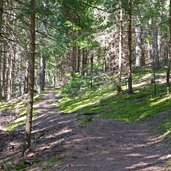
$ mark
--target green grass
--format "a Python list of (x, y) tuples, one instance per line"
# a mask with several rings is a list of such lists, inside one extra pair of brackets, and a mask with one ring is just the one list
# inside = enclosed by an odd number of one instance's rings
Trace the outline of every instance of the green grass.
[(51, 164), (59, 162), (63, 159), (61, 156), (55, 156), (51, 157), (48, 161), (48, 163), (52, 163)]
[(75, 112), (80, 114), (91, 113), (95, 113), (100, 115), (101, 117), (106, 118), (110, 118), (123, 121), (134, 122), (144, 118), (151, 117), (155, 115), (155, 114), (165, 110), (171, 107), (170, 105), (171, 99), (171, 95), (167, 95), (163, 93), (164, 91), (163, 87), (162, 86), (158, 86), (158, 92), (159, 94), (154, 97), (152, 97), (153, 90), (151, 85), (150, 87), (140, 90), (140, 92), (130, 95), (126, 93), (120, 94), (122, 95), (117, 95), (115, 91), (106, 93), (82, 100), (77, 99), (77, 100), (68, 100), (61, 101), (61, 109), (63, 109), (63, 112)]
[(85, 116), (85, 117), (81, 119), (79, 118), (78, 117), (80, 126), (84, 126), (88, 124), (88, 123), (92, 121), (93, 117), (94, 116)]
[[(25, 123), (26, 115), (26, 111), (25, 110), (19, 114), (16, 119), (15, 119), (8, 124), (5, 130), (8, 131), (12, 131), (19, 126), (24, 124)], [(36, 115), (37, 114), (37, 110), (33, 109), (33, 115)]]
[[(0, 105), (0, 110), (3, 111), (13, 110), (17, 111), (15, 119), (10, 122), (5, 129), (7, 131), (11, 131), (15, 129), (17, 127), (24, 124), (25, 123), (26, 113), (26, 99), (21, 99), (23, 100), (16, 100), (12, 102), (1, 102)], [(43, 94), (38, 94), (34, 96), (34, 102), (35, 104), (38, 100), (39, 101)], [(33, 109), (33, 114), (34, 116), (37, 112), (37, 110)]]
[(42, 163), (43, 166), (42, 171), (47, 171), (51, 170), (51, 167), (56, 164), (60, 162), (64, 159), (64, 156), (53, 156), (51, 157), (46, 161)]
[[(93, 116), (95, 115), (99, 117), (105, 118), (109, 118), (126, 122), (137, 122), (143, 119), (149, 118), (154, 116), (161, 112), (171, 108), (171, 94), (166, 94), (166, 86), (161, 84), (157, 84), (157, 94), (153, 97), (153, 85), (145, 85), (150, 82), (151, 72), (146, 71), (139, 73), (134, 73), (134, 89), (135, 93), (131, 95), (127, 94), (125, 90), (127, 88), (123, 86), (124, 91), (120, 94), (117, 94), (117, 92), (111, 89), (99, 89), (94, 92), (88, 93), (90, 96), (84, 95), (75, 99), (65, 98), (60, 99), (60, 109), (65, 113), (75, 113), (78, 117), (82, 118), (80, 123), (88, 123), (89, 118), (80, 116), (86, 115)], [(165, 122), (160, 125), (165, 130), (171, 129), (171, 125), (170, 122)], [(164, 74), (164, 70), (160, 70), (157, 74), (160, 75)], [(141, 86), (144, 84), (145, 86)]]
[(15, 169), (18, 171), (19, 171), (28, 167), (29, 165), (27, 163), (23, 162), (19, 163), (18, 162), (15, 166)]

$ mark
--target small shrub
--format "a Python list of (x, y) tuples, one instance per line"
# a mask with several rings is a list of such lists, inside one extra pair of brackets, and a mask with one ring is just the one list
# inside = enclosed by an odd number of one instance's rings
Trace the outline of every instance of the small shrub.
[(68, 81), (68, 85), (67, 83), (62, 90), (62, 93), (66, 95), (66, 96), (71, 98), (79, 96), (85, 86), (85, 84), (86, 84), (84, 79), (77, 73), (71, 73), (71, 78), (69, 82)]

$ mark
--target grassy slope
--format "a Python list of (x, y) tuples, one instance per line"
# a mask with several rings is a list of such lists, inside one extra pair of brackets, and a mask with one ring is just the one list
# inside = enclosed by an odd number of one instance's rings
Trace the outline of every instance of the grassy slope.
[[(159, 71), (158, 74), (161, 78), (158, 79), (157, 91), (157, 95), (153, 96), (153, 85), (150, 85), (147, 80), (150, 80), (151, 74), (149, 71), (144, 71), (142, 72), (137, 72), (137, 74), (134, 74), (134, 87), (135, 93), (132, 95), (127, 94), (124, 90), (120, 95), (117, 95), (116, 90), (100, 88), (94, 92), (86, 93), (90, 95), (84, 95), (75, 99), (63, 98), (60, 101), (60, 108), (63, 112), (72, 113), (72, 112), (77, 113), (77, 116), (87, 116), (91, 118), (94, 114), (104, 118), (111, 118), (117, 120), (129, 122), (136, 122), (142, 119), (152, 117), (161, 112), (171, 108), (171, 94), (166, 94), (166, 88), (164, 84), (160, 84), (166, 80), (160, 76), (164, 75), (164, 71)], [(164, 131), (171, 130), (171, 124), (169, 120), (167, 122), (163, 122), (161, 126)], [(123, 90), (127, 88), (123, 86)], [(88, 118), (87, 120), (92, 120)], [(86, 123), (86, 118), (85, 121)]]
[[(7, 126), (5, 130), (7, 131), (11, 131), (15, 129), (16, 127), (25, 123), (26, 113), (26, 98), (21, 99), (23, 100), (19, 99), (20, 100), (15, 100), (8, 102), (0, 102), (0, 111), (2, 111), (15, 110), (16, 114), (16, 115), (15, 119), (10, 122)], [(40, 99), (42, 95), (37, 94), (37, 95), (34, 96), (34, 102), (36, 102)], [(33, 114), (36, 114), (37, 111), (35, 110), (34, 109)]]

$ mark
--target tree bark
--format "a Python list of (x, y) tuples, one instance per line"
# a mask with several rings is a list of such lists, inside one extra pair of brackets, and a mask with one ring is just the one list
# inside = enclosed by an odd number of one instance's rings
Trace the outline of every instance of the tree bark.
[(152, 51), (153, 55), (152, 53), (153, 63), (152, 64), (153, 78), (151, 80), (152, 85), (153, 83), (153, 89), (154, 87), (153, 91), (153, 95), (156, 95), (157, 90), (156, 87), (157, 89), (156, 84), (156, 68), (157, 70), (156, 66), (157, 68), (155, 61), (156, 63), (155, 58), (155, 53), (156, 52)]
[[(2, 63), (3, 61), (2, 68), (3, 66), (2, 71), (2, 94), (4, 99), (6, 99), (6, 77), (7, 79), (6, 75), (7, 77), (6, 71), (7, 73), (7, 62), (6, 53), (4, 53), (3, 56), (2, 61), (3, 59)], [(5, 52), (6, 48), (6, 46), (5, 48), (6, 44), (5, 42), (3, 48)]]
[(71, 54), (71, 58), (72, 70), (74, 72), (76, 72), (76, 47), (77, 46), (73, 45)]
[(39, 81), (39, 93), (43, 92), (44, 91), (45, 83), (45, 57), (43, 54), (40, 59), (40, 66)]
[(31, 14), (30, 17), (30, 52), (28, 60), (29, 67), (28, 68), (28, 91), (27, 108), (26, 122), (25, 129), (25, 134), (24, 149), (23, 154), (27, 151), (25, 150), (30, 150), (31, 146), (31, 137), (32, 123), (33, 105), (33, 101), (34, 83), (34, 72), (35, 54), (35, 4), (35, 0), (31, 0), (30, 3)]
[(117, 91), (119, 94), (122, 90), (121, 85), (121, 79), (122, 65), (122, 29), (123, 31), (122, 26), (122, 0), (120, 0), (120, 19), (119, 34), (119, 56), (118, 71), (118, 78), (117, 87)]
[(135, 52), (136, 50), (136, 64), (135, 64), (137, 68), (141, 68), (142, 66), (142, 55), (141, 40), (142, 40), (141, 37), (142, 33), (141, 32), (141, 26), (139, 25), (138, 24), (135, 28), (136, 43)]
[(86, 71), (86, 49), (83, 48), (82, 51), (82, 72), (81, 72), (83, 76), (85, 75)]
[(128, 93), (131, 94), (133, 93), (132, 80), (132, 0), (129, 0), (129, 6), (130, 10), (128, 16), (129, 23), (128, 24)]
[(26, 61), (26, 67), (24, 75), (24, 94), (27, 94), (28, 92), (28, 71), (29, 65), (28, 67), (29, 63), (28, 65), (28, 58)]
[(79, 45), (77, 48), (77, 56), (78, 54), (77, 59), (77, 72), (80, 73), (80, 65), (81, 55), (81, 51)]
[(8, 76), (7, 74), (8, 78), (8, 81), (7, 86), (8, 84), (7, 89), (7, 101), (9, 101), (11, 99), (12, 95), (12, 81), (13, 77), (12, 79), (13, 67), (13, 53), (12, 46), (9, 51), (8, 64)]
[(153, 44), (152, 42), (153, 54), (154, 66), (157, 70), (159, 67), (159, 62), (158, 47), (158, 43), (157, 39), (158, 35), (158, 30), (156, 24), (156, 22), (153, 17), (152, 21), (153, 33), (152, 32), (153, 36)]
[(91, 89), (93, 86), (93, 77), (94, 63), (94, 56), (93, 52), (92, 52), (90, 60), (91, 64), (91, 72), (90, 70), (91, 74)]
[(3, 18), (3, 2), (5, 1), (1, 0), (0, 1), (0, 41), (1, 39), (0, 44), (0, 101), (2, 98), (2, 84), (1, 80), (2, 68), (2, 32)]
[(170, 75), (171, 61), (171, 0), (170, 0), (169, 13), (169, 38), (168, 53), (168, 58), (167, 71), (166, 78), (167, 88), (167, 92), (170, 93)]

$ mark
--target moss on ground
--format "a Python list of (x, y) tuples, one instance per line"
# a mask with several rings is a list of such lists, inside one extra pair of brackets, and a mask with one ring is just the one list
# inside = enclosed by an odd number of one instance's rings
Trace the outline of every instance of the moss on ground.
[[(88, 123), (86, 118), (80, 116), (88, 114), (93, 116), (94, 115), (104, 118), (109, 118), (126, 122), (137, 122), (143, 119), (149, 118), (154, 116), (161, 112), (168, 110), (171, 106), (171, 94), (166, 94), (166, 85), (158, 83), (157, 86), (157, 94), (153, 95), (154, 90), (153, 89), (153, 85), (149, 84), (148, 80), (151, 76), (151, 72), (145, 71), (141, 73), (134, 74), (134, 88), (135, 93), (130, 95), (126, 93), (126, 88), (127, 87), (123, 86), (123, 90), (124, 90), (121, 94), (117, 94), (117, 92), (111, 89), (107, 91), (102, 90), (104, 89), (99, 89), (91, 93), (86, 93), (92, 95), (87, 96), (87, 95), (79, 97), (74, 99), (66, 98), (62, 98), (60, 101), (60, 109), (65, 113), (76, 113), (81, 119), (80, 123)], [(166, 131), (171, 128), (170, 119), (165, 122), (161, 123), (161, 127)], [(162, 76), (165, 72), (162, 70), (158, 72), (158, 76)]]
[[(11, 131), (15, 129), (17, 127), (24, 124), (25, 123), (26, 113), (26, 98), (21, 99), (23, 100), (19, 99), (21, 100), (15, 100), (12, 102), (1, 102), (0, 105), (0, 111), (16, 110), (14, 111), (16, 111), (16, 115), (15, 119), (10, 122), (7, 126), (5, 130), (7, 131)], [(34, 96), (34, 103), (38, 102), (42, 96), (44, 94), (38, 94)], [(37, 112), (37, 110), (35, 109), (33, 109), (33, 114), (34, 116)]]

